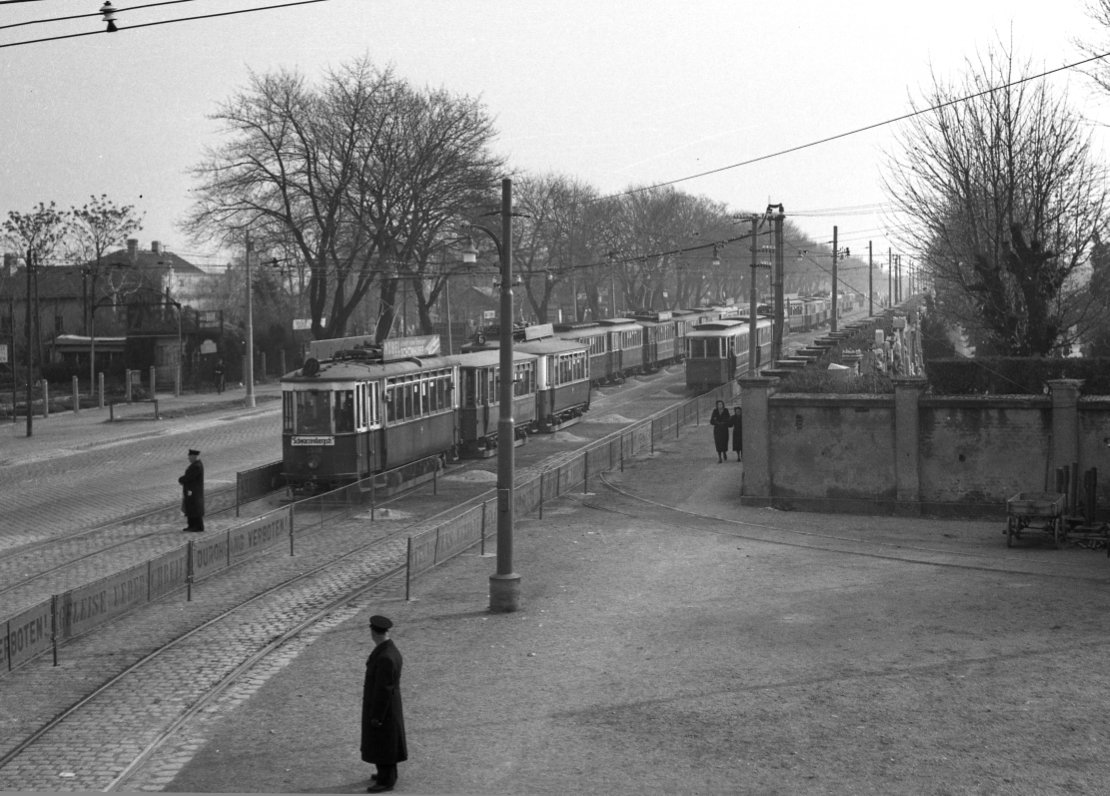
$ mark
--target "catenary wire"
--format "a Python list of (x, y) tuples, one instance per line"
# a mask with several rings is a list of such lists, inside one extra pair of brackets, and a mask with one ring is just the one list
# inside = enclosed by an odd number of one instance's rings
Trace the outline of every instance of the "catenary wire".
[[(139, 29), (158, 25), (228, 16), (259, 11), (271, 10), (321, 2), (325, 2), (329, 0), (296, 0), (289, 2), (267, 6), (222, 12), (129, 25), (118, 28), (117, 32)], [(92, 31), (0, 44), (0, 48), (6, 48), (30, 44), (41, 43), (93, 35), (98, 35), (107, 32), (102, 30)]]

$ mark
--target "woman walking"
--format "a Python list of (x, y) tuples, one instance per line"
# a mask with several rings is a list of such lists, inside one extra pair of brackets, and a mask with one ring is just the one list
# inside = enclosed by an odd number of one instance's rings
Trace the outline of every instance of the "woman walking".
[(731, 417), (723, 401), (718, 400), (710, 419), (713, 430), (715, 446), (718, 454), (718, 463), (726, 461), (729, 441), (729, 431), (731, 423)]
[(737, 406), (733, 410), (731, 422), (732, 430), (732, 450), (736, 452), (738, 461), (742, 461), (742, 414), (741, 407)]

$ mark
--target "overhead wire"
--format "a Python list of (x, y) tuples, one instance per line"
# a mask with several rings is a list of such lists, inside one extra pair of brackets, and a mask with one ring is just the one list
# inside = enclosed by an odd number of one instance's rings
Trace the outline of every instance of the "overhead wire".
[[(259, 11), (264, 11), (323, 2), (328, 2), (328, 0), (293, 0), (288, 2), (264, 6), (178, 18), (119, 26), (116, 32), (133, 30), (160, 25), (228, 16)], [(4, 48), (103, 34), (104, 30), (89, 31), (0, 44), (0, 48)], [(165, 2), (152, 4), (143, 7), (149, 7), (155, 5), (166, 5), (178, 2), (188, 2), (192, 0), (165, 0)], [(99, 14), (78, 15), (81, 16), (99, 16)], [(14, 0), (0, 0), (0, 2), (11, 2)], [(125, 9), (117, 9), (118, 12)]]

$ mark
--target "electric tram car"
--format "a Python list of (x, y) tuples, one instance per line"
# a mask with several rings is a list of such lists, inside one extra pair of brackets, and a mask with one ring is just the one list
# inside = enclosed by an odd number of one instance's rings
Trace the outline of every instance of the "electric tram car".
[(829, 321), (830, 300), (818, 297), (799, 297), (788, 297), (784, 303), (784, 311), (789, 331), (794, 332), (813, 330)]
[[(536, 399), (534, 408), (537, 427), (540, 432), (549, 433), (578, 422), (590, 406), (589, 348), (586, 344), (554, 338), (551, 323), (513, 329), (514, 351), (532, 355), (536, 358)], [(462, 347), (463, 352), (486, 351), (500, 352), (499, 327), (488, 327), (471, 342)]]
[(757, 316), (756, 327), (757, 340), (755, 346), (749, 346), (749, 322), (746, 318), (716, 320), (699, 325), (686, 335), (686, 382), (688, 387), (703, 391), (731, 382), (746, 371), (750, 355), (755, 356), (757, 369), (763, 362), (770, 360), (772, 341), (772, 319)]
[(457, 407), (459, 366), (451, 357), (433, 356), (384, 362), (373, 349), (341, 349), (323, 361), (310, 357), (300, 369), (282, 377), (283, 476), (296, 494), (312, 494), (356, 481), (370, 474), (454, 450), (459, 442)]

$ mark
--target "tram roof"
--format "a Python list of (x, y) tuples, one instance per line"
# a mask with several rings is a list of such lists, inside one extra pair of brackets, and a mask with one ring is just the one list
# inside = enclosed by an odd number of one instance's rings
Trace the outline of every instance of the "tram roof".
[[(453, 361), (460, 367), (489, 367), (500, 366), (500, 348), (492, 348), (462, 353), (464, 354), (452, 355), (444, 358)], [(535, 360), (536, 356), (518, 349), (514, 346), (513, 355), (514, 362), (529, 361)]]
[(412, 358), (385, 363), (355, 359), (328, 360), (320, 361), (318, 374), (311, 376), (304, 375), (304, 367), (282, 377), (281, 382), (295, 384), (323, 384), (329, 382), (340, 382), (383, 379), (393, 376), (451, 367), (456, 364), (452, 357), (436, 356), (437, 357)]

